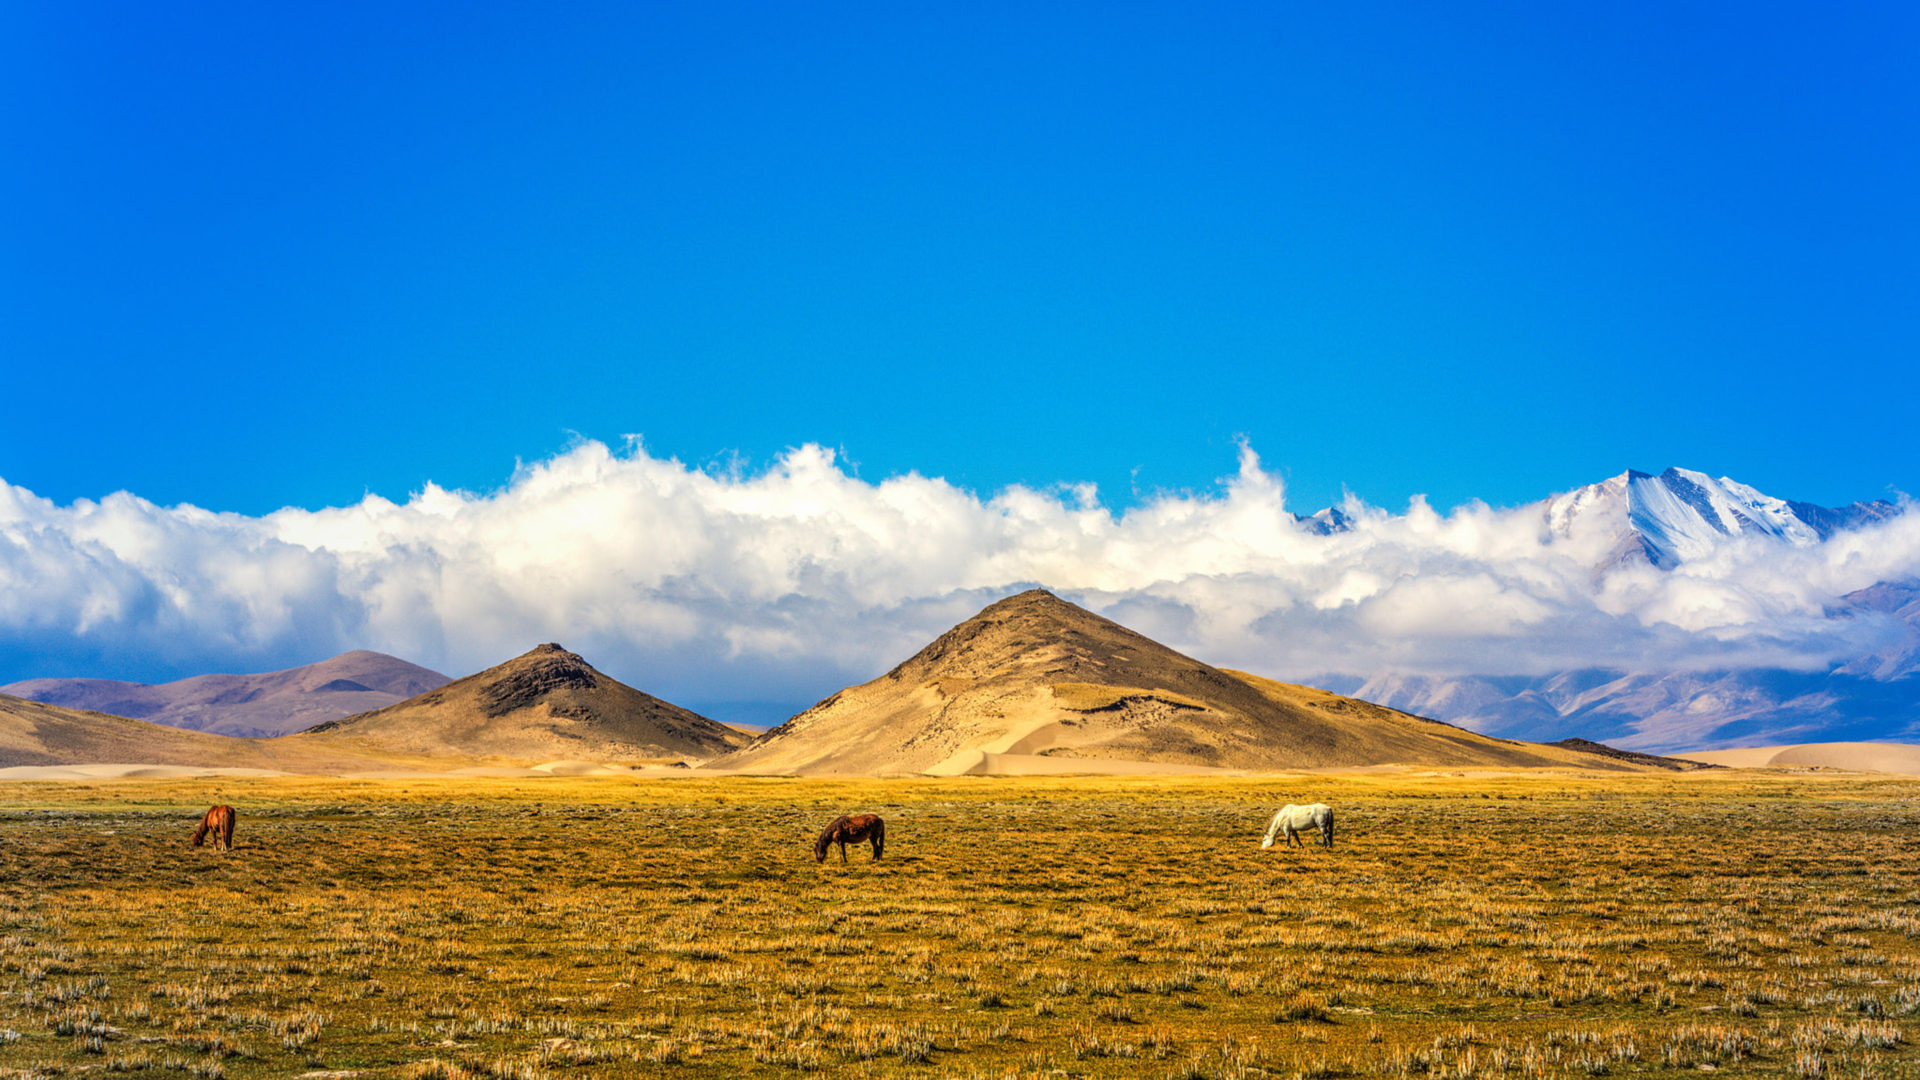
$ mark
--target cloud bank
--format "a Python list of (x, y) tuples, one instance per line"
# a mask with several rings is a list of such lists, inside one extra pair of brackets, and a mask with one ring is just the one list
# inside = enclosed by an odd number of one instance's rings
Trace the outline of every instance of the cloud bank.
[(1605, 542), (1550, 538), (1539, 505), (1503, 510), (1472, 503), (1442, 515), (1418, 499), (1396, 513), (1348, 498), (1352, 531), (1320, 537), (1294, 524), (1281, 479), (1244, 448), (1235, 473), (1209, 492), (1166, 495), (1116, 513), (1090, 487), (1011, 488), (986, 497), (913, 473), (873, 483), (848, 474), (829, 449), (803, 445), (758, 473), (709, 471), (589, 441), (549, 460), (519, 468), (502, 490), (478, 495), (430, 487), (401, 505), (373, 495), (352, 506), (251, 516), (156, 505), (127, 492), (62, 506), (0, 481), (0, 681), (53, 674), (158, 679), (215, 670), (260, 670), (309, 662), (352, 648), (379, 649), (459, 676), (557, 639), (622, 680), (695, 707), (752, 702), (784, 710), (879, 673), (982, 605), (1019, 588), (1041, 584), (1206, 661), (1288, 679), (1327, 673), (1532, 674), (1596, 665), (1647, 671), (1756, 667), (1816, 668), (1897, 642), (1907, 629), (1887, 617), (1830, 615), (1837, 598), (1875, 582), (1920, 577), (1920, 513), (1804, 547), (1737, 538), (1672, 571), (1629, 565), (1601, 571)]

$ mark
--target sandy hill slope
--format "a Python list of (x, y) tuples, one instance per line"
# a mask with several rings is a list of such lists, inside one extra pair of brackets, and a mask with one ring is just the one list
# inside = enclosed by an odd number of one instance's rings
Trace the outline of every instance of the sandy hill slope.
[(764, 773), (833, 774), (1027, 772), (1049, 757), (1065, 769), (1082, 770), (1095, 760), (1257, 770), (1360, 767), (1389, 764), (1441, 767), (1567, 767), (1638, 770), (1646, 765), (1568, 748), (1499, 740), (1335, 694), (1210, 667), (1049, 593), (1036, 589), (994, 603), (879, 679), (837, 693), (713, 765), (717, 768)]
[(447, 676), (382, 653), (358, 649), (311, 665), (260, 674), (208, 674), (156, 685), (102, 679), (41, 678), (0, 686), (0, 693), (71, 708), (112, 714), (182, 728), (238, 736), (268, 737), (300, 731), (323, 722), (388, 706), (449, 683)]
[(324, 745), (361, 753), (446, 755), (528, 760), (615, 761), (668, 757), (710, 758), (746, 743), (746, 736), (717, 722), (631, 688), (595, 670), (581, 656), (548, 643), (510, 661), (386, 708), (322, 724), (277, 742)]
[(321, 745), (287, 745), (287, 739), (247, 739), (190, 731), (102, 713), (76, 710), (0, 694), (0, 769), (28, 766), (86, 766), (118, 764), (129, 768), (102, 775), (138, 775), (140, 769), (176, 766), (219, 769), (258, 769), (312, 773), (356, 772), (380, 769), (446, 767), (445, 763), (421, 756), (405, 759), (390, 755), (375, 757)]
[(1834, 742), (1808, 744), (1765, 746), (1685, 753), (1687, 758), (1734, 768), (1799, 768), (1816, 767), (1860, 771), (1873, 771), (1913, 775), (1920, 774), (1920, 745), (1896, 743), (1864, 742)]
[(11, 696), (0, 696), (0, 766), (71, 764), (105, 762), (150, 762), (158, 764), (239, 767), (272, 767), (257, 742), (176, 729), (107, 714), (77, 710)]

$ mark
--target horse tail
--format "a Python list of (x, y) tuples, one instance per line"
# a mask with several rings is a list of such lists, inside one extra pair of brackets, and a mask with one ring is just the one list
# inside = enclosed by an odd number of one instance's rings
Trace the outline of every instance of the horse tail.
[(1330, 849), (1333, 845), (1335, 822), (1335, 817), (1333, 812), (1330, 808), (1326, 813), (1324, 833), (1326, 846)]
[(881, 859), (885, 844), (885, 828), (884, 821), (876, 819), (872, 836), (872, 846), (875, 860)]
[(225, 808), (225, 812), (221, 826), (222, 842), (227, 850), (231, 850), (233, 845), (233, 838), (237, 821), (237, 811), (230, 806)]

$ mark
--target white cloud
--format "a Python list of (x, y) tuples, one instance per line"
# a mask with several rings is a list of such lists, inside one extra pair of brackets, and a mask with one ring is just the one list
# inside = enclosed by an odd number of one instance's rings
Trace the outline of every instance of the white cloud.
[(1885, 639), (1886, 626), (1824, 613), (1837, 597), (1875, 582), (1920, 574), (1920, 514), (1804, 548), (1739, 540), (1670, 572), (1634, 565), (1596, 572), (1603, 549), (1575, 538), (1550, 542), (1539, 506), (1503, 511), (1474, 503), (1442, 515), (1418, 499), (1398, 514), (1349, 499), (1353, 531), (1322, 538), (1292, 526), (1282, 481), (1244, 449), (1236, 472), (1211, 493), (1161, 497), (1116, 515), (1085, 485), (1046, 492), (1014, 487), (985, 498), (915, 473), (871, 484), (846, 474), (828, 449), (798, 447), (760, 473), (712, 472), (591, 442), (517, 471), (503, 490), (480, 496), (431, 486), (402, 505), (372, 495), (355, 506), (248, 516), (155, 505), (128, 493), (62, 506), (0, 482), (0, 659), (12, 676), (252, 670), (315, 660), (349, 648), (377, 648), (459, 675), (559, 639), (614, 675), (679, 701), (801, 701), (881, 672), (949, 625), (1016, 587), (1044, 584), (1209, 661), (1287, 678), (1331, 672), (1534, 673), (1602, 664), (1641, 670), (1822, 664)]

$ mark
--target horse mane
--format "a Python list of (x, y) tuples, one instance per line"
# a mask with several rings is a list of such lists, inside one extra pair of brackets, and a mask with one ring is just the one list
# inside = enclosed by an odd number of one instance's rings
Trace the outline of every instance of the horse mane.
[(824, 859), (827, 851), (838, 835), (843, 827), (851, 824), (851, 818), (844, 815), (837, 818), (827, 825), (818, 837), (815, 848), (817, 862)]

